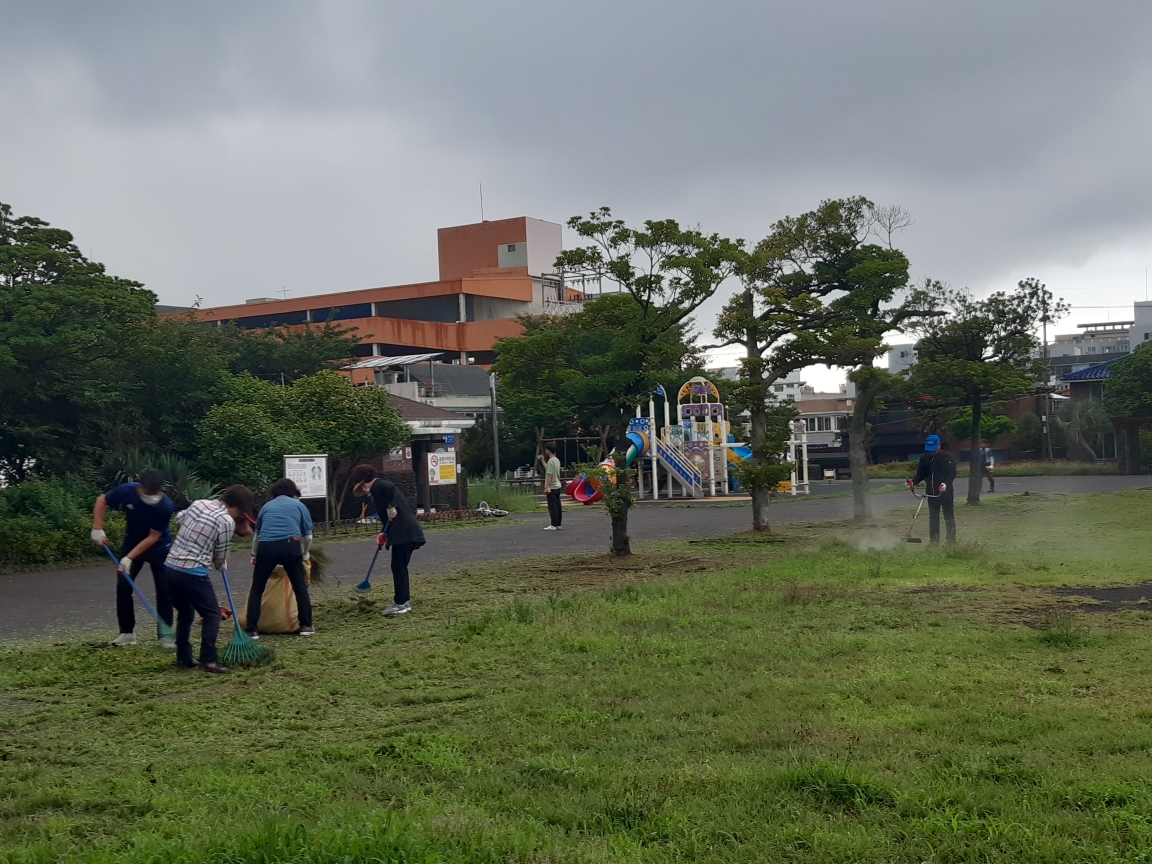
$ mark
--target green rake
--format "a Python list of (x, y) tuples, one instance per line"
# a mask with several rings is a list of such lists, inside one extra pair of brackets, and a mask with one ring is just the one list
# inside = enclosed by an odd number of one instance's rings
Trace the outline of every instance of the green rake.
[(264, 665), (271, 662), (274, 655), (271, 650), (259, 644), (246, 633), (240, 626), (226, 572), (222, 570), (221, 574), (232, 612), (232, 618), (234, 626), (234, 635), (222, 658), (225, 665), (234, 666), (255, 666)]

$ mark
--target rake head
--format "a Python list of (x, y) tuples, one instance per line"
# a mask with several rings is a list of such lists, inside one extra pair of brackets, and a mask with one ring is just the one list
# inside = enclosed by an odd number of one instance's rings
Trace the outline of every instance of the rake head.
[(905, 539), (907, 543), (913, 543), (920, 544), (922, 543), (922, 539), (918, 537), (909, 537)]
[(175, 641), (175, 633), (174, 629), (165, 623), (162, 619), (157, 619), (157, 639), (160, 641)]
[(237, 627), (234, 637), (227, 648), (222, 658), (225, 665), (234, 666), (255, 666), (264, 665), (271, 662), (274, 656), (272, 651), (254, 640)]
[(371, 590), (372, 586), (367, 578), (360, 583), (354, 586), (354, 590), (358, 593), (367, 593)]

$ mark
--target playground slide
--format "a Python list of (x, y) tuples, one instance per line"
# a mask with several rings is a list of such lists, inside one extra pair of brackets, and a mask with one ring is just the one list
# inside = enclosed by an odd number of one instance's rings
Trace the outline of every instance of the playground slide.
[(739, 447), (730, 447), (726, 448), (726, 456), (728, 464), (735, 466), (752, 457), (751, 448), (746, 446)]

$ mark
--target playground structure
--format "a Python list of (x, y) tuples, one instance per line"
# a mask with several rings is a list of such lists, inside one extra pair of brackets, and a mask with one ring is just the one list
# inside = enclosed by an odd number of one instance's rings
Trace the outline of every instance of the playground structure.
[[(637, 470), (637, 498), (661, 498), (661, 484), (666, 498), (675, 498), (678, 487), (681, 497), (703, 497), (706, 488), (709, 496), (737, 491), (740, 485), (731, 474), (731, 469), (750, 457), (752, 452), (746, 444), (735, 441), (727, 408), (721, 401), (719, 391), (712, 382), (698, 376), (685, 383), (677, 393), (677, 422), (672, 423), (671, 400), (663, 387), (657, 387), (650, 396), (646, 416), (641, 406), (636, 407), (636, 416), (630, 420), (627, 433), (630, 445), (626, 455), (626, 466)], [(798, 464), (799, 473), (794, 469), (789, 491), (793, 494), (808, 491), (807, 436), (802, 420), (794, 424), (787, 452), (788, 460)], [(602, 499), (601, 479), (578, 475), (564, 490), (577, 501), (588, 505)], [(600, 465), (608, 476), (617, 465), (610, 455)], [(663, 426), (657, 424), (656, 397), (663, 398)]]

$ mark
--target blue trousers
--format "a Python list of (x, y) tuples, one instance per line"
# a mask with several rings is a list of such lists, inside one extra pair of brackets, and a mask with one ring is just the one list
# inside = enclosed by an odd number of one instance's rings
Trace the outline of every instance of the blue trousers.
[(177, 665), (190, 666), (193, 660), (189, 635), (197, 612), (203, 617), (199, 661), (201, 665), (219, 662), (216, 644), (221, 618), (219, 602), (209, 577), (189, 574), (167, 567), (167, 575), (173, 602), (176, 612), (176, 627)]

